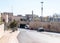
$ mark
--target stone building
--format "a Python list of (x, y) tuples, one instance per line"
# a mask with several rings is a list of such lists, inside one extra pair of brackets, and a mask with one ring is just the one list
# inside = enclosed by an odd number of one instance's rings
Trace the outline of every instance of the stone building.
[(1, 12), (1, 17), (2, 21), (8, 23), (8, 22), (12, 21), (13, 13), (7, 12), (3, 12), (2, 14)]

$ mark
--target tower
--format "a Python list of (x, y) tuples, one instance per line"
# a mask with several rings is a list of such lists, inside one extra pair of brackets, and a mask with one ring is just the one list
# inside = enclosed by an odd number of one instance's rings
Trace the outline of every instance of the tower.
[(42, 23), (43, 13), (43, 3), (45, 2), (41, 2), (41, 21)]
[(33, 20), (33, 9), (32, 11), (32, 22)]

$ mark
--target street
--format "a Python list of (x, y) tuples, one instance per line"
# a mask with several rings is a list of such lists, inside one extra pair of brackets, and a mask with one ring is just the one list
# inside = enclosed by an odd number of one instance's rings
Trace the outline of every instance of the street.
[(20, 29), (20, 32), (17, 37), (19, 42), (20, 43), (60, 43), (60, 34), (59, 34), (55, 33), (57, 34), (53, 33), (54, 34), (47, 32), (39, 32), (32, 30), (30, 30)]

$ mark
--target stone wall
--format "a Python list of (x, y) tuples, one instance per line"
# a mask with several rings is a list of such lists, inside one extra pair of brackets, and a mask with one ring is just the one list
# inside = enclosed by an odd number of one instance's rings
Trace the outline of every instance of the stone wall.
[(43, 29), (47, 31), (59, 32), (60, 32), (60, 22), (44, 22), (36, 21), (32, 21), (34, 22), (30, 22), (29, 25), (30, 25), (30, 29), (33, 28), (33, 29), (37, 29), (41, 26), (45, 28)]

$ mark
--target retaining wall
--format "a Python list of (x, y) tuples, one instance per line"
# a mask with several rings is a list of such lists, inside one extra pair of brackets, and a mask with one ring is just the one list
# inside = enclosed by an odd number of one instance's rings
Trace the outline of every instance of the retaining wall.
[(4, 34), (4, 24), (1, 24), (0, 27), (0, 39)]
[(45, 28), (43, 29), (47, 31), (59, 32), (60, 32), (60, 22), (45, 22), (33, 21), (35, 22), (30, 22), (29, 26), (30, 24), (30, 28), (37, 29), (41, 26)]

